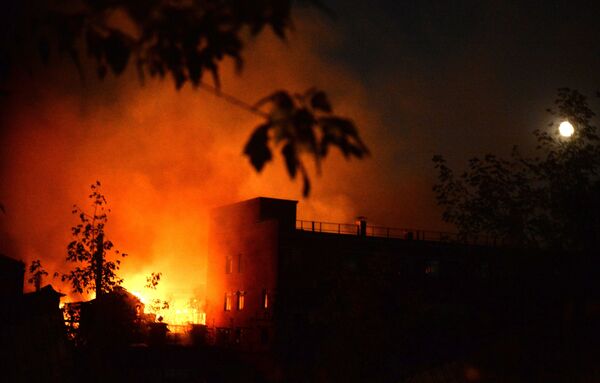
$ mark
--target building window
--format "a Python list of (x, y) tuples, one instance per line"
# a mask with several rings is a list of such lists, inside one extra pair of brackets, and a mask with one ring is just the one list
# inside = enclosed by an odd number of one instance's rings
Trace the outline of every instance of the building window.
[(482, 263), (480, 266), (480, 274), (481, 278), (486, 279), (489, 277), (489, 264), (487, 263)]
[(269, 307), (269, 298), (267, 289), (263, 289), (262, 296), (262, 306), (265, 310), (266, 309)]
[(232, 307), (232, 294), (228, 293), (226, 293), (225, 296), (224, 307), (224, 311), (231, 311)]
[(261, 344), (265, 345), (269, 343), (269, 332), (268, 328), (265, 327), (261, 327), (260, 330), (260, 340)]
[(440, 269), (440, 264), (439, 260), (431, 260), (427, 262), (425, 269), (425, 273), (426, 275), (434, 277), (439, 275)]
[(240, 274), (243, 270), (244, 269), (243, 260), (242, 253), (238, 254), (238, 271)]
[(238, 345), (242, 343), (243, 335), (243, 329), (238, 327), (238, 328), (235, 329), (234, 336), (234, 343)]
[(230, 336), (231, 330), (228, 328), (217, 328), (216, 331), (216, 343), (219, 345), (224, 346), (230, 343)]
[(226, 258), (225, 273), (228, 274), (232, 273), (233, 265), (233, 259), (231, 256), (227, 256)]
[(245, 305), (245, 292), (243, 291), (238, 291), (237, 294), (237, 309), (239, 310), (243, 310)]

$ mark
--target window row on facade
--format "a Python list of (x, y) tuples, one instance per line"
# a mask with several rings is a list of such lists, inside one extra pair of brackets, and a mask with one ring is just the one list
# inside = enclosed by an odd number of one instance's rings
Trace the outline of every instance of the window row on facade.
[[(241, 311), (245, 309), (246, 303), (246, 298), (247, 294), (244, 290), (239, 290), (235, 292), (229, 292), (225, 293), (224, 300), (224, 311), (232, 311), (235, 303), (236, 310)], [(269, 299), (269, 294), (267, 289), (263, 289), (261, 299), (261, 307), (264, 309), (268, 309), (270, 304)]]

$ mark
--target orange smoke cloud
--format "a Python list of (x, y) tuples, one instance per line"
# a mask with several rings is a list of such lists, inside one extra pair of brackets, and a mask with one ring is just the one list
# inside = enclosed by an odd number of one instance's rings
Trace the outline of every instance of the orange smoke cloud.
[[(0, 251), (28, 262), (39, 257), (50, 272), (65, 270), (64, 260), (71, 227), (77, 220), (70, 213), (72, 204), (86, 206), (90, 183), (100, 179), (111, 210), (106, 233), (119, 250), (130, 254), (120, 270), (127, 288), (140, 291), (149, 272), (163, 272), (160, 288), (164, 296), (203, 295), (205, 284), (208, 210), (213, 207), (260, 195), (301, 200), (301, 184), (290, 181), (281, 161), (277, 159), (260, 174), (255, 173), (242, 154), (243, 146), (253, 128), (261, 122), (260, 118), (229, 104), (219, 97), (188, 87), (177, 92), (170, 81), (151, 81), (141, 87), (133, 71), (122, 78), (98, 83), (92, 77), (81, 83), (78, 77), (63, 68), (42, 69), (30, 80), (18, 87), (5, 103), (2, 118), (4, 152), (2, 156), (0, 198), (8, 213), (0, 218), (1, 238)], [(314, 174), (312, 196), (299, 204), (299, 218), (351, 222), (358, 213), (370, 215), (387, 224), (409, 211), (402, 224), (420, 213), (396, 208), (390, 216), (389, 206), (398, 204), (394, 200), (419, 201), (423, 183), (416, 177), (407, 180), (418, 186), (398, 188), (387, 180), (393, 148), (382, 135), (376, 107), (370, 105), (366, 93), (357, 76), (321, 57), (320, 51), (335, 43), (336, 37), (330, 25), (299, 23), (295, 34), (283, 43), (267, 32), (248, 44), (245, 70), (241, 76), (236, 75), (232, 65), (225, 64), (222, 73), (223, 90), (251, 103), (280, 88), (299, 91), (315, 86), (328, 91), (338, 114), (352, 117), (361, 129), (365, 140), (375, 155), (369, 160), (347, 162), (336, 152), (325, 161), (320, 177)], [(66, 290), (57, 280), (46, 280)]]

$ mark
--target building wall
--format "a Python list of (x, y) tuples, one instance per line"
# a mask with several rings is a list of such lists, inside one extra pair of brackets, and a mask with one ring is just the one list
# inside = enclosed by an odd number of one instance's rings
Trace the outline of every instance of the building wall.
[[(212, 227), (208, 285), (215, 303), (207, 324), (229, 330), (226, 339), (230, 345), (252, 350), (263, 349), (281, 366), (287, 381), (319, 380), (324, 381), (401, 381), (407, 374), (440, 361), (452, 361), (509, 335), (520, 341), (515, 350), (538, 350), (543, 341), (549, 340), (558, 344), (568, 340), (579, 327), (600, 339), (600, 333), (589, 315), (587, 320), (585, 310), (600, 301), (600, 286), (597, 282), (600, 259), (590, 254), (570, 254), (547, 251), (426, 241), (421, 239), (399, 239), (295, 230), (295, 202), (270, 203), (270, 199), (255, 199), (227, 207), (215, 213)], [(231, 311), (223, 311), (224, 292), (246, 291), (245, 309), (237, 312), (234, 299)], [(256, 295), (266, 287), (271, 293), (268, 311), (260, 307), (261, 299)], [(232, 273), (225, 274), (227, 256), (233, 257)], [(242, 272), (237, 271), (237, 254), (242, 254)], [(245, 329), (247, 336), (239, 340), (235, 329)], [(268, 343), (260, 335), (263, 329), (268, 329)]]
[(24, 282), (25, 264), (21, 261), (9, 257), (2, 254), (0, 254), (0, 297), (3, 299), (14, 299), (20, 297), (23, 293)]
[(241, 347), (267, 347), (272, 338), (272, 309), (277, 288), (277, 273), (280, 236), (282, 232), (289, 232), (295, 226), (295, 201), (259, 198), (217, 209), (212, 213), (209, 240), (209, 247), (207, 285), (207, 324), (216, 330), (217, 342), (237, 344)]

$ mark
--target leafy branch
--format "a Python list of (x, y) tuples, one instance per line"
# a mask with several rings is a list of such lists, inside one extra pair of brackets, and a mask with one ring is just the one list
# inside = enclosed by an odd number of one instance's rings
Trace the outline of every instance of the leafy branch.
[[(170, 302), (167, 300), (163, 300), (156, 298), (151, 300), (149, 308), (153, 312), (157, 312), (170, 309)], [(146, 283), (145, 288), (153, 290), (156, 290), (162, 275), (161, 271), (157, 273), (153, 272), (149, 275), (151, 276), (146, 277)], [(163, 317), (159, 316), (158, 320), (162, 322), (162, 318)]]
[(337, 147), (347, 159), (352, 157), (361, 158), (369, 154), (369, 150), (361, 139), (355, 126), (351, 120), (335, 115), (333, 109), (325, 92), (312, 88), (301, 94), (292, 94), (282, 90), (275, 92), (259, 101), (254, 107), (258, 109), (266, 105), (270, 105), (270, 109), (267, 113), (267, 121), (257, 127), (244, 147), (244, 153), (249, 159), (253, 167), (260, 172), (273, 157), (272, 148), (281, 148), (281, 153), (284, 158), (288, 173), (293, 180), (299, 172), (303, 181), (303, 195), (307, 197), (310, 192), (310, 182), (307, 170), (302, 159), (303, 154), (312, 155), (319, 173), (321, 160), (326, 157), (331, 146)]
[[(293, 180), (299, 172), (303, 180), (303, 193), (306, 197), (310, 191), (310, 180), (300, 154), (309, 153), (314, 157), (319, 171), (321, 161), (326, 155), (330, 146), (337, 146), (346, 157), (363, 158), (368, 152), (351, 120), (334, 115), (329, 100), (324, 92), (312, 89), (301, 95), (279, 90), (253, 106), (220, 91), (219, 67), (224, 59), (233, 59), (239, 72), (243, 69), (244, 39), (260, 34), (265, 28), (270, 28), (282, 41), (292, 28), (292, 8), (297, 2), (313, 6), (331, 16), (332, 12), (319, 0), (206, 1), (202, 0), (179, 1), (163, 0), (69, 0), (61, 2), (48, 2), (44, 0), (34, 0), (26, 2), (16, 2), (9, 12), (0, 14), (0, 27), (7, 29), (2, 34), (0, 80), (8, 78), (11, 70), (22, 68), (33, 72), (32, 57), (39, 56), (44, 63), (49, 63), (52, 55), (67, 56), (74, 62), (83, 80), (82, 57), (85, 53), (100, 80), (110, 74), (121, 76), (129, 65), (134, 65), (142, 84), (146, 77), (161, 78), (170, 77), (178, 90), (188, 82), (194, 87), (208, 90), (232, 104), (250, 111), (267, 120), (256, 128), (244, 150), (256, 170), (260, 171), (272, 157), (270, 146), (280, 146), (289, 175)], [(273, 107), (267, 113), (259, 108), (269, 103)], [(207, 84), (204, 80), (208, 73), (214, 86)]]

